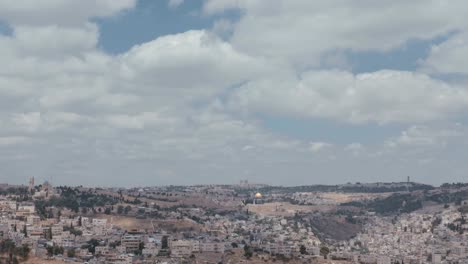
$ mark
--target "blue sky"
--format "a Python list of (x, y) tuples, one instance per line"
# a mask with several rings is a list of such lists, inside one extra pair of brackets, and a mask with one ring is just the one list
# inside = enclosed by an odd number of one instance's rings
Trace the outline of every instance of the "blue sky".
[(453, 1), (345, 2), (294, 0), (259, 1), (209, 0), (177, 1), (126, 0), (114, 1), (84, 0), (79, 2), (68, 1), (30, 2), (25, 6), (0, 1), (0, 54), (6, 67), (0, 70), (0, 182), (23, 183), (32, 175), (39, 179), (51, 179), (59, 184), (128, 186), (166, 184), (235, 183), (242, 179), (265, 183), (287, 185), (404, 180), (408, 174), (415, 180), (435, 184), (446, 182), (466, 181), (466, 162), (468, 102), (468, 23), (465, 18), (466, 2)]
[(5, 35), (11, 35), (11, 33), (12, 29), (9, 27), (8, 23), (4, 23), (6, 22), (0, 20), (0, 34)]
[[(152, 40), (161, 36), (172, 34), (182, 33), (189, 30), (195, 30), (210, 29), (214, 23), (220, 16), (209, 16), (202, 13), (203, 0), (198, 0), (186, 1), (176, 8), (171, 8), (166, 1), (141, 0), (137, 2), (136, 7), (111, 18), (98, 18), (95, 20), (99, 26), (101, 32), (99, 44), (106, 52), (113, 53), (121, 53), (126, 51), (132, 47)], [(238, 12), (227, 12), (222, 16), (235, 21), (239, 16)]]
[(187, 2), (175, 9), (169, 8), (166, 1), (157, 1), (145, 0), (138, 2), (135, 8), (124, 12), (114, 17), (108, 18), (100, 18), (96, 19), (101, 32), (99, 45), (107, 52), (112, 53), (121, 53), (126, 51), (135, 45), (150, 41), (160, 36), (171, 34), (181, 33), (193, 29), (203, 29), (211, 26), (212, 22), (212, 18), (204, 17), (199, 14), (201, 7), (201, 0), (196, 0)]

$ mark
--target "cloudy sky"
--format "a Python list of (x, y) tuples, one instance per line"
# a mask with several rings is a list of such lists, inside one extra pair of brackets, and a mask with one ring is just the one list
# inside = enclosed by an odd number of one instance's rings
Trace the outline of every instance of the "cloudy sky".
[(468, 5), (467, 0), (394, 0), (390, 1), (306, 0), (0, 0), (0, 182), (25, 183), (30, 176), (58, 184), (122, 186), (210, 183), (236, 183), (241, 179), (262, 183), (289, 185), (387, 181), (403, 181), (410, 175), (414, 181), (436, 184), (468, 180)]

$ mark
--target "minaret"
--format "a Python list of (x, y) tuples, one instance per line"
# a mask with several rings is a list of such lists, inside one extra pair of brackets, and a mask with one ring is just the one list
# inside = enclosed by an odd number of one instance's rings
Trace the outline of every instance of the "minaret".
[(29, 180), (29, 187), (28, 189), (31, 194), (33, 190), (35, 185), (34, 177), (31, 177)]

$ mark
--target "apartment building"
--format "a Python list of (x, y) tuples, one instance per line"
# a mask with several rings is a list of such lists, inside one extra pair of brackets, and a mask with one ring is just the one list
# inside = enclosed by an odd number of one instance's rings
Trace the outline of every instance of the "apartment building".
[(139, 250), (140, 243), (142, 242), (142, 239), (140, 235), (126, 235), (122, 237), (121, 241), (121, 245), (125, 247), (126, 251), (126, 253), (132, 253), (138, 250)]
[(188, 257), (192, 254), (193, 250), (193, 245), (192, 241), (184, 240), (178, 240), (176, 241), (171, 241), (170, 245), (171, 255), (172, 256), (178, 258), (184, 257)]

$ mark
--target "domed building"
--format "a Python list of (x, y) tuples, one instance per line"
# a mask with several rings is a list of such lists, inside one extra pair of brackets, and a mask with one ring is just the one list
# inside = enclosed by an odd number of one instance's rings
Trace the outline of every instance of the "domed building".
[(51, 197), (56, 196), (57, 194), (51, 183), (47, 181), (45, 181), (41, 186), (40, 190), (34, 193), (33, 197), (36, 198), (43, 198), (47, 199)]
[(263, 196), (261, 193), (257, 192), (254, 196), (253, 200), (253, 204), (262, 204), (264, 203)]

